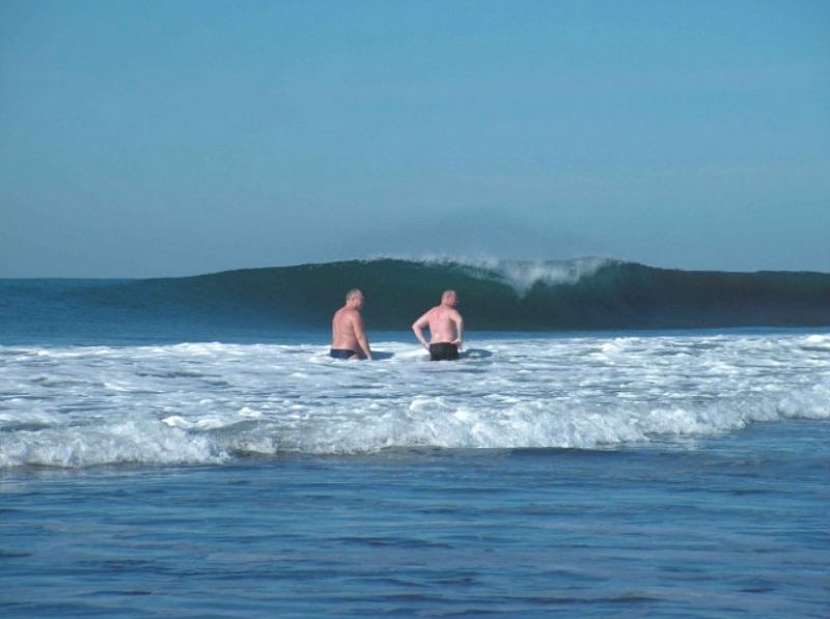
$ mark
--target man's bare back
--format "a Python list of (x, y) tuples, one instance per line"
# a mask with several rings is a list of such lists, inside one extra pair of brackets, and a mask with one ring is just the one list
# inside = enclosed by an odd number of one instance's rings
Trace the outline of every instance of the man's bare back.
[[(463, 319), (460, 313), (455, 309), (458, 301), (456, 292), (449, 289), (442, 294), (441, 304), (430, 309), (414, 322), (412, 328), (417, 338), (430, 353), (433, 360), (458, 358), (458, 350), (463, 346)], [(423, 329), (428, 327), (430, 331), (430, 343), (425, 340), (423, 333)]]
[(364, 303), (364, 298), (362, 292), (356, 288), (347, 293), (345, 305), (335, 312), (332, 321), (332, 341), (330, 355), (335, 358), (348, 358), (355, 356), (371, 360), (372, 356), (360, 311)]

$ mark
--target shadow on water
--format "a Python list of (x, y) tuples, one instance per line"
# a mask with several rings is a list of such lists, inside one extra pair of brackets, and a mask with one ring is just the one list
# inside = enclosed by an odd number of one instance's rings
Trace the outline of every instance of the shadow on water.
[(489, 358), (493, 356), (493, 352), (485, 349), (469, 349), (461, 352), (460, 355), (461, 359), (477, 359), (475, 360), (485, 359)]
[[(489, 358), (493, 356), (493, 352), (483, 349), (470, 349), (459, 352), (459, 356), (461, 360), (467, 359), (476, 360), (480, 360)], [(387, 360), (396, 356), (394, 352), (374, 350), (372, 352), (374, 360)], [(424, 356), (426, 357), (426, 352), (424, 352)]]

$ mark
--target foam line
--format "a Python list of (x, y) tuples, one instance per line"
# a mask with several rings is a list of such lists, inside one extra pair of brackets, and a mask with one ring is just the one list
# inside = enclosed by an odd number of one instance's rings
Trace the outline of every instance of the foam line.
[(33, 465), (75, 467), (129, 463), (153, 464), (220, 463), (252, 454), (309, 453), (321, 454), (368, 453), (389, 448), (618, 448), (655, 441), (683, 441), (735, 432), (757, 422), (781, 423), (791, 419), (830, 420), (830, 335), (774, 335), (756, 336), (691, 336), (488, 340), (474, 345), (482, 353), (459, 362), (429, 363), (418, 345), (376, 341), (375, 347), (391, 354), (379, 362), (336, 362), (325, 357), (325, 347), (277, 345), (192, 344), (163, 346), (75, 347), (0, 347), (0, 468)]

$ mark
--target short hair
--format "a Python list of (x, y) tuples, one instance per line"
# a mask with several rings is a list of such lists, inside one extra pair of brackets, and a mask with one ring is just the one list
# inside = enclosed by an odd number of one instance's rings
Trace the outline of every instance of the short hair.
[(452, 295), (457, 297), (457, 294), (455, 290), (449, 289), (443, 292), (441, 296), (442, 300), (448, 295)]
[(358, 295), (363, 295), (362, 291), (358, 288), (354, 288), (352, 289), (351, 289), (347, 292), (345, 297), (346, 301), (348, 301), (352, 298)]

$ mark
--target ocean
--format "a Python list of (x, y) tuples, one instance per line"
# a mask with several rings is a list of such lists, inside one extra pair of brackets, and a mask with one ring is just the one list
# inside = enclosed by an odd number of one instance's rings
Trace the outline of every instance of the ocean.
[[(785, 273), (739, 274), (672, 271), (602, 260), (537, 263), (376, 260), (150, 280), (0, 280), (0, 591), (2, 617), (550, 617), (829, 617), (830, 611), (830, 275)], [(458, 362), (430, 362), (406, 328), (447, 286), (458, 289), (468, 330), (465, 356)], [(369, 337), (378, 359), (372, 362), (334, 361), (327, 356), (328, 321), (346, 289), (358, 285), (366, 291)]]

